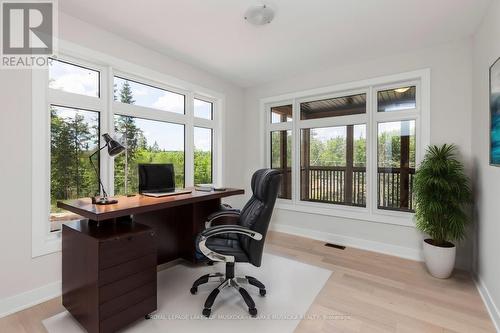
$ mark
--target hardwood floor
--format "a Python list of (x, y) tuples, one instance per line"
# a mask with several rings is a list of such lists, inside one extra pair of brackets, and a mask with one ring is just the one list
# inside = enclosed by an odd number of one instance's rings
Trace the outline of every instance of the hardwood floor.
[[(443, 280), (436, 279), (429, 276), (422, 263), (376, 253), (350, 248), (342, 250), (324, 246), (322, 242), (276, 232), (270, 232), (266, 245), (267, 252), (328, 269), (333, 273), (311, 306), (305, 319), (301, 321), (295, 333), (316, 332), (402, 332), (449, 333), (456, 332), (473, 333), (496, 332), (469, 273), (457, 270), (451, 279)], [(49, 301), (1, 319), (0, 320), (0, 332), (33, 333), (46, 332), (40, 321), (63, 311), (59, 297)]]
[[(342, 250), (324, 246), (322, 242), (281, 233), (271, 232), (266, 245), (267, 252), (288, 257), (292, 259), (329, 269), (333, 272), (330, 278), (315, 300), (308, 313), (310, 319), (301, 321), (295, 333), (316, 332), (423, 332), (427, 333), (442, 332), (468, 332), (473, 333), (496, 332), (490, 318), (469, 273), (464, 271), (456, 271), (451, 279), (442, 280), (431, 277), (426, 271), (422, 263), (381, 254), (350, 248)], [(335, 315), (331, 320), (318, 318)]]

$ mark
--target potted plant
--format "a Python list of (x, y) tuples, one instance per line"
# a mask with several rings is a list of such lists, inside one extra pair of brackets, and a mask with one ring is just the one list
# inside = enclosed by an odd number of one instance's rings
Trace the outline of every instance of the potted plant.
[(469, 217), (465, 210), (466, 206), (471, 200), (470, 179), (465, 175), (463, 165), (457, 158), (457, 149), (455, 145), (445, 144), (441, 146), (429, 146), (425, 156), (416, 173), (414, 181), (414, 189), (416, 204), (416, 228), (431, 237), (423, 240), (423, 250), (425, 263), (431, 275), (438, 278), (448, 278), (451, 274), (455, 265), (456, 246), (451, 242), (461, 240), (465, 237), (466, 227), (469, 221)]

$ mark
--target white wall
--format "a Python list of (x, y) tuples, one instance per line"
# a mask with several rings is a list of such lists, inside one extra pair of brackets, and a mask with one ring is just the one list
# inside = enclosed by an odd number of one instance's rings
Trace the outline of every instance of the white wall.
[[(259, 100), (263, 98), (298, 91), (426, 68), (431, 68), (431, 144), (454, 143), (458, 145), (466, 161), (470, 160), (471, 152), (470, 136), (471, 106), (471, 40), (465, 40), (460, 42), (369, 61), (348, 66), (323, 68), (303, 75), (284, 79), (264, 85), (245, 90), (245, 121), (247, 132), (245, 173), (248, 180), (253, 170), (263, 166), (260, 163), (261, 148), (259, 139), (263, 136), (259, 115)], [(292, 227), (308, 229), (308, 234), (327, 238), (329, 232), (332, 240), (353, 246), (362, 246), (408, 256), (420, 254), (421, 236), (414, 228), (341, 218), (278, 210), (273, 219), (273, 226), (280, 229)], [(469, 244), (462, 244), (459, 250), (458, 266), (469, 268), (471, 250)]]
[(500, 325), (500, 314), (498, 308), (500, 304), (500, 263), (499, 259), (500, 247), (500, 215), (499, 211), (500, 193), (500, 167), (489, 166), (489, 68), (500, 55), (500, 1), (494, 0), (489, 10), (473, 41), (473, 102), (471, 127), (472, 131), (472, 153), (474, 162), (476, 189), (476, 220), (477, 238), (475, 244), (475, 248), (477, 260), (474, 264), (474, 269), (482, 285), (486, 288), (483, 292), (499, 328)]
[[(56, 282), (61, 279), (61, 259), (60, 252), (32, 259), (31, 254), (31, 76), (30, 70), (0, 70), (0, 87), (2, 106), (0, 113), (0, 147), (2, 151), (0, 165), (0, 209), (2, 213), (0, 239), (0, 315), (2, 302), (8, 297)], [(224, 94), (226, 98), (225, 137), (225, 155), (229, 157), (225, 161), (223, 173), (225, 186), (243, 187), (243, 181), (239, 175), (244, 161), (241, 155), (242, 138), (239, 136), (242, 131), (243, 95), (241, 89), (206, 72), (142, 47), (61, 13), (59, 29), (61, 39), (135, 63)]]

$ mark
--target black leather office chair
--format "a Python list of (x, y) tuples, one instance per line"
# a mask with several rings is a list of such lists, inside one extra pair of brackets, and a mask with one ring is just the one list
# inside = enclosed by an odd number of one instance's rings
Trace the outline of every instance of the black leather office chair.
[[(221, 211), (211, 214), (208, 218), (206, 229), (200, 233), (197, 239), (197, 249), (205, 256), (213, 261), (226, 262), (226, 273), (206, 274), (194, 282), (190, 292), (195, 295), (199, 285), (206, 283), (212, 278), (218, 278), (222, 281), (219, 286), (210, 293), (204, 305), (203, 316), (210, 317), (211, 308), (219, 292), (227, 287), (233, 287), (238, 290), (248, 307), (251, 316), (257, 316), (254, 300), (240, 284), (245, 283), (258, 287), (261, 296), (266, 295), (266, 289), (263, 283), (251, 276), (235, 277), (234, 270), (235, 262), (245, 262), (260, 267), (261, 263), (264, 243), (281, 180), (281, 172), (271, 169), (261, 169), (254, 173), (251, 183), (253, 194), (251, 198), (241, 211), (224, 207)], [(238, 223), (233, 225), (210, 226), (212, 222), (220, 217), (232, 216), (238, 218)]]

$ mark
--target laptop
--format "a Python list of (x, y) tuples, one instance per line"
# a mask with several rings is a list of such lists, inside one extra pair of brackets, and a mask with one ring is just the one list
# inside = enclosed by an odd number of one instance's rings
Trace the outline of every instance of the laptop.
[(162, 197), (183, 194), (187, 194), (192, 192), (192, 190), (186, 189), (175, 189), (175, 173), (173, 164), (138, 164), (139, 180), (139, 193), (146, 196), (155, 197)]

